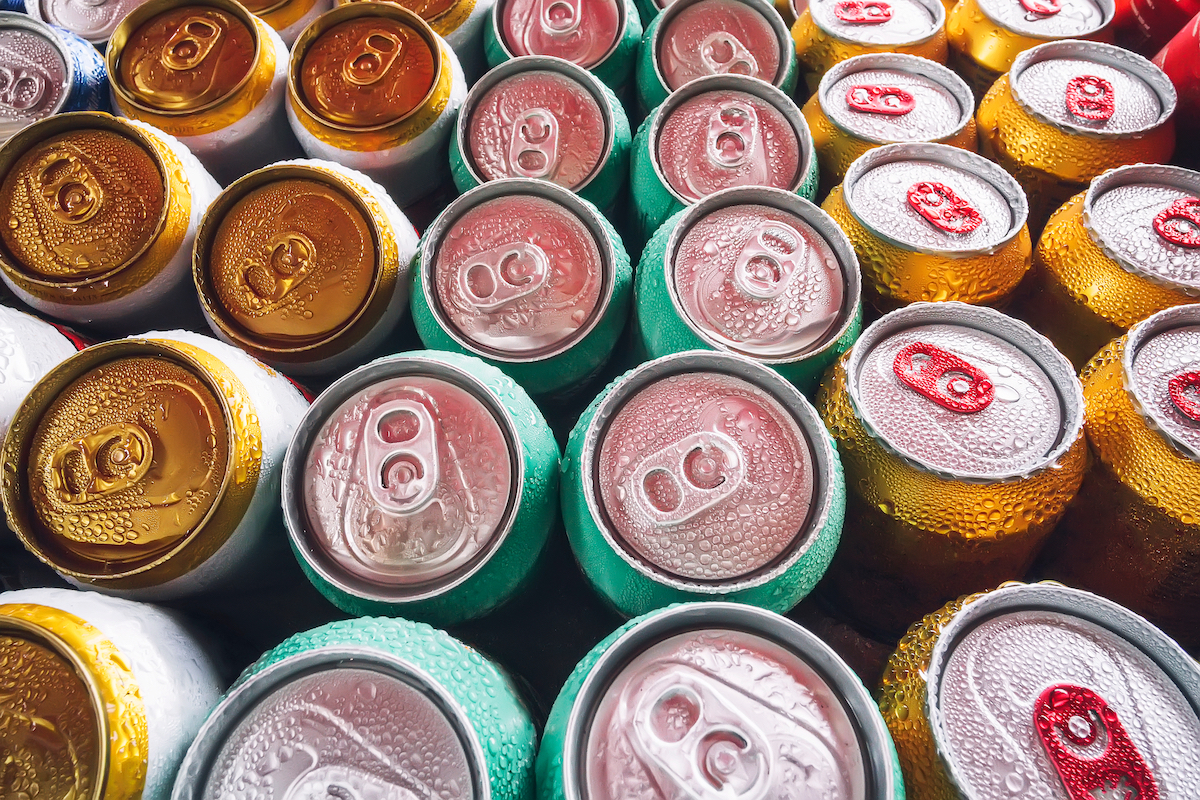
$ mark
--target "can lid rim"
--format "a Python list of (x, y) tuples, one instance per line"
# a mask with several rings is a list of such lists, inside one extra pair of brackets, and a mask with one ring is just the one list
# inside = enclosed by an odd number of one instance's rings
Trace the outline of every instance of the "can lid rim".
[[(47, 6), (53, 7), (53, 0), (27, 0), (25, 7), (29, 16), (48, 25), (55, 26), (55, 22), (49, 19), (50, 14), (45, 10)], [(119, 16), (109, 22), (106, 26), (108, 33), (104, 33), (104, 27), (99, 31), (96, 38), (78, 32), (64, 25), (60, 27), (73, 33), (93, 45), (98, 47), (107, 41), (123, 17)]]
[(64, 65), (64, 78), (61, 85), (62, 91), (60, 97), (53, 107), (43, 116), (29, 121), (29, 125), (38, 120), (58, 115), (69, 100), (77, 78), (76, 63), (67, 50), (66, 43), (50, 24), (37, 17), (21, 13), (20, 12), (0, 12), (0, 27), (22, 29), (40, 36), (50, 42), (57, 52)]
[[(577, 65), (588, 71), (596, 70), (608, 61), (620, 47), (630, 26), (630, 10), (637, 14), (629, 0), (614, 0), (620, 19), (620, 24), (617, 29), (611, 46), (596, 62), (587, 66)], [(510, 61), (523, 55), (514, 52), (508, 42), (505, 27), (501, 22), (501, 15), (507, 12), (507, 7), (512, 0), (495, 0), (491, 10), (491, 21), (495, 40)], [(539, 57), (547, 57), (540, 54), (529, 54)]]
[(831, 30), (824, 23), (824, 10), (820, 13), (813, 13), (814, 8), (817, 4), (811, 2), (805, 10), (810, 16), (815, 26), (832, 39), (842, 42), (872, 46), (881, 46), (890, 48), (914, 46), (932, 40), (945, 30), (947, 11), (945, 5), (939, 0), (913, 0), (933, 15), (933, 21), (927, 34), (898, 42), (882, 45), (860, 40), (850, 39)]
[[(1023, 38), (1044, 42), (1053, 42), (1063, 40), (1063, 37), (1040, 35), (1011, 27), (1003, 20), (998, 19), (989, 13), (983, 2), (975, 0), (975, 4), (983, 15), (998, 28), (1006, 32), (1017, 35)], [(1101, 8), (1103, 15), (1102, 23), (1092, 28), (1077, 32), (1072, 38), (1076, 38), (1096, 34), (1112, 22), (1116, 9), (1114, 0), (1094, 0)]]
[(1134, 325), (1127, 333), (1121, 360), (1123, 383), (1131, 404), (1150, 429), (1162, 438), (1168, 445), (1182, 456), (1196, 462), (1200, 462), (1200, 450), (1175, 436), (1153, 403), (1148, 402), (1141, 395), (1134, 371), (1134, 362), (1145, 344), (1158, 335), (1180, 327), (1200, 326), (1200, 304), (1188, 304), (1174, 307), (1157, 313)]

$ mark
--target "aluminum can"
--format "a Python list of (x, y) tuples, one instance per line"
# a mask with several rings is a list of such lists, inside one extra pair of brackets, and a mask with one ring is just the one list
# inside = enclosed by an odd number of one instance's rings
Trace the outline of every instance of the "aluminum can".
[(208, 323), (215, 336), (292, 375), (325, 375), (361, 364), (388, 339), (408, 309), (411, 260), (419, 240), (414, 226), (378, 184), (360, 172), (323, 160), (283, 161), (250, 174), (232, 184), (211, 206), (197, 233), (192, 276)]
[(1019, 55), (1006, 75), (996, 82), (981, 102), (977, 112), (981, 152), (1002, 166), (1020, 182), (1030, 201), (1030, 228), (1038, 235), (1051, 214), (1094, 179), (1109, 169), (1133, 163), (1166, 163), (1175, 147), (1175, 131), (1172, 116), (1176, 106), (1176, 91), (1162, 71), (1138, 55), (1112, 45), (1079, 41), (1061, 41), (1038, 46)]
[(883, 312), (916, 301), (959, 301), (985, 305), (1001, 304), (1013, 292), (1031, 265), (1032, 242), (1026, 220), (1029, 206), (1021, 186), (999, 166), (972, 152), (942, 144), (907, 143), (881, 146), (867, 152), (851, 165), (842, 184), (832, 191), (822, 206), (846, 233), (855, 248), (863, 273), (864, 298)]
[(948, 302), (915, 304), (888, 314), (867, 328), (848, 353), (826, 374), (816, 403), (841, 452), (850, 491), (843, 542), (821, 588), (840, 611), (861, 630), (895, 638), (914, 621), (950, 599), (1022, 576), (1079, 488), (1087, 460), (1081, 387), (1071, 365), (1049, 342), (1027, 326), (992, 309)]
[(24, 0), (24, 10), (28, 15), (49, 25), (69, 31), (100, 49), (104, 48), (110, 37), (124, 17), (146, 0)]
[(1013, 307), (1015, 313), (1052, 341), (1080, 369), (1103, 347), (1141, 320), (1167, 308), (1200, 301), (1200, 181), (1200, 174), (1174, 166), (1134, 165), (1114, 169), (1095, 179), (1087, 191), (1079, 193), (1051, 217), (1038, 243), (1027, 286), (1019, 291)]
[(19, 13), (25, 14), (25, 4), (24, 0), (0, 0), (0, 11)]
[(68, 329), (61, 329), (34, 316), (0, 304), (0, 440), (4, 436), (15, 414), (28, 393), (45, 375), (69, 357), (86, 346), (86, 342)]
[(838, 543), (844, 513), (845, 489), (841, 465), (830, 439), (810, 403), (778, 373), (741, 356), (707, 351), (686, 351), (647, 362), (616, 379), (590, 405), (572, 430), (563, 463), (562, 508), (568, 539), (589, 584), (622, 615), (633, 616), (688, 599), (727, 599), (784, 612), (804, 598), (824, 573)]
[(529, 55), (508, 61), (490, 71), (471, 88), (457, 121), (450, 148), (450, 167), (457, 188), (463, 193), (484, 182), (506, 178), (546, 179), (573, 191), (600, 209), (611, 209), (628, 178), (631, 134), (628, 118), (617, 96), (591, 73), (563, 59)]
[(899, 754), (909, 800), (957, 797), (991, 800), (1025, 797), (1077, 799), (1106, 797), (1172, 800), (1197, 796), (1200, 791), (1200, 671), (1179, 645), (1141, 618), (1105, 598), (1051, 583), (1007, 584), (985, 594), (961, 598), (926, 616), (909, 630), (890, 659), (878, 694), (880, 707)]
[(1200, 12), (1200, 3), (1195, 0), (1124, 0), (1126, 12), (1121, 14), (1120, 2), (1113, 24), (1115, 39), (1120, 45), (1151, 58), (1160, 50)]
[(922, 57), (944, 64), (949, 56), (945, 28), (946, 10), (941, 0), (813, 0), (798, 16), (792, 30), (800, 68), (810, 93), (817, 92), (821, 77), (836, 64), (857, 55), (888, 52), (905, 53)]
[(880, 145), (904, 142), (943, 143), (974, 152), (977, 148), (977, 132), (974, 116), (974, 101), (969, 88), (954, 72), (935, 62), (913, 55), (885, 53), (858, 56), (838, 63), (822, 77), (818, 89), (801, 108), (812, 132), (821, 175), (821, 197), (844, 179), (846, 171), (859, 156)]
[(40, 588), (0, 593), (0, 685), (4, 692), (4, 711), (0, 731), (5, 753), (4, 788), (11, 797), (34, 797), (44, 800), (166, 800), (182, 757), (224, 687), (208, 652), (173, 613), (146, 604), (64, 589)]
[(293, 47), (289, 72), (287, 114), (293, 130), (308, 157), (333, 161), (362, 172), (384, 186), (398, 206), (405, 206), (434, 190), (447, 176), (447, 148), (456, 117), (468, 90), (456, 54), (416, 13), (396, 4), (368, 2), (345, 5), (326, 12), (304, 30)]
[(1176, 122), (1180, 130), (1189, 134), (1200, 131), (1200, 68), (1196, 56), (1200, 49), (1200, 14), (1196, 15), (1154, 58), (1153, 63), (1165, 73), (1176, 89), (1178, 100)]
[(719, 191), (677, 214), (660, 228), (645, 249), (636, 271), (635, 314), (641, 340), (650, 359), (686, 350), (711, 349), (739, 354), (772, 367), (803, 391), (811, 393), (825, 369), (851, 345), (861, 331), (861, 282), (857, 258), (848, 239), (834, 221), (811, 202), (783, 190), (759, 187), (742, 187)]
[(675, 90), (698, 78), (711, 75), (738, 74), (767, 81), (791, 97), (795, 89), (797, 77), (795, 49), (788, 28), (768, 0), (675, 0), (648, 25), (638, 56), (636, 77), (639, 102), (643, 110), (655, 109)]
[(852, 670), (823, 642), (801, 626), (769, 611), (732, 603), (708, 602), (677, 605), (632, 620), (597, 645), (575, 668), (553, 706), (536, 763), (540, 800), (665, 800), (669, 798), (802, 798), (902, 800), (905, 796), (894, 747), (874, 702)]
[(765, 186), (793, 191), (806, 199), (814, 200), (818, 182), (818, 168), (808, 124), (792, 99), (770, 84), (749, 77), (729, 74), (696, 79), (673, 93), (642, 124), (634, 138), (631, 171), (634, 222), (639, 236), (645, 241), (674, 214), (717, 190), (739, 186)]
[(1105, 347), (1083, 370), (1087, 436), (1094, 459), (1078, 496), (1046, 548), (1045, 574), (1104, 595), (1147, 617), (1189, 648), (1200, 645), (1200, 486), (1200, 308), (1190, 304), (1154, 314)]
[(9, 522), (27, 548), (72, 584), (138, 599), (167, 600), (228, 588), (261, 568), (279, 506), (279, 474), (287, 444), (308, 403), (289, 380), (235, 348), (194, 332), (173, 331), (97, 344), (67, 359), (34, 387), (14, 417), (3, 450), (2, 500)]
[(530, 394), (544, 397), (564, 394), (581, 387), (606, 364), (629, 316), (632, 278), (629, 258), (619, 235), (595, 207), (554, 183), (524, 179), (506, 179), (482, 184), (450, 204), (425, 233), (416, 259), (412, 311), (418, 335), (428, 348), (476, 355), (506, 372)]
[(0, 276), (19, 300), (45, 315), (108, 331), (128, 331), (131, 326), (177, 323), (181, 312), (195, 307), (195, 297), (188, 274), (196, 229), (205, 211), (221, 189), (200, 163), (178, 140), (140, 121), (120, 119), (101, 112), (78, 112), (45, 118), (16, 133), (0, 150), (0, 210), (10, 222), (0, 230)]
[[(444, 38), (446, 42), (457, 55), (469, 86), (473, 85), (487, 69), (484, 47), (484, 30), (492, 13), (495, 0), (402, 0), (389, 0), (396, 2), (414, 12), (427, 22), (436, 33)], [(336, 5), (343, 5), (357, 0), (334, 0)]]
[(278, 33), (285, 46), (290, 49), (302, 31), (321, 14), (333, 7), (335, 0), (247, 0), (243, 4), (251, 13), (260, 18)]
[(248, 668), (211, 713), (183, 761), (171, 797), (175, 800), (249, 800), (253, 798), (350, 798), (368, 800), (453, 797), (522, 800), (533, 797), (536, 732), (532, 721), (509, 678), (487, 658), (438, 629), (400, 619), (370, 618), (338, 621), (291, 637)]

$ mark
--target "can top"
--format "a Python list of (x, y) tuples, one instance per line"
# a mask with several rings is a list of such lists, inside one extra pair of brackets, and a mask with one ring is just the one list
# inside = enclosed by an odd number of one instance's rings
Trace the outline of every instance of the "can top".
[(857, 56), (835, 64), (821, 79), (817, 95), (822, 111), (841, 129), (862, 140), (882, 144), (901, 142), (929, 142), (947, 139), (961, 132), (974, 117), (974, 101), (970, 89), (960, 77), (947, 67), (919, 56), (897, 53), (872, 53)]
[(854, 346), (846, 365), (848, 393), (857, 416), (882, 444), (915, 467), (953, 480), (990, 483), (1020, 479), (1054, 466), (1078, 438), (1083, 426), (1083, 391), (1071, 365), (1046, 339), (1021, 322), (993, 310), (955, 302), (917, 303), (885, 315), (866, 329)]
[[(458, 28), (474, 6), (475, 0), (406, 0), (396, 3), (413, 12), (429, 23), (433, 29), (443, 36)], [(337, 5), (359, 0), (336, 0)]]
[(871, 46), (910, 45), (926, 41), (939, 33), (945, 25), (946, 11), (940, 0), (811, 0), (807, 9), (815, 23), (821, 30), (839, 40)]
[(1016, 58), (1008, 74), (1013, 96), (1025, 111), (1042, 122), (1074, 132), (1097, 137), (1131, 136), (1150, 131), (1165, 123), (1175, 110), (1177, 95), (1172, 83), (1159, 68), (1144, 58), (1117, 46), (1088, 41), (1060, 41), (1047, 43), (1025, 51)]
[(1029, 206), (1024, 191), (1012, 176), (987, 158), (959, 148), (941, 144), (899, 143), (872, 149), (853, 162), (847, 171), (842, 185), (844, 201), (856, 220), (881, 239), (903, 249), (927, 253), (948, 253), (957, 256), (991, 253), (1017, 236), (1025, 225)]
[(784, 81), (793, 44), (786, 26), (772, 7), (757, 0), (677, 0), (670, 4), (658, 26), (653, 43), (655, 70), (668, 90), (674, 90), (699, 77), (722, 74), (741, 74), (777, 85)]
[(1115, 12), (1114, 0), (977, 0), (979, 7), (988, 18), (1000, 28), (1028, 37), (1046, 39), (1082, 38), (1098, 32), (1112, 20)]
[(73, 90), (76, 77), (72, 61), (65, 54), (57, 34), (36, 19), (23, 14), (2, 11), (0, 15), (0, 143), (33, 121), (52, 115), (60, 110)]
[(94, 44), (103, 44), (130, 11), (142, 4), (143, 0), (32, 0), (27, 7), (31, 15), (51, 25), (63, 28)]
[(1008, 585), (970, 602), (945, 625), (936, 641), (927, 675), (927, 698), (909, 698), (912, 703), (925, 703), (935, 745), (962, 795), (983, 800), (1005, 800), (1014, 796), (1062, 799), (1113, 796), (1180, 800), (1200, 794), (1200, 670), (1178, 645), (1139, 616), (1101, 597), (1056, 584)]
[(493, 13), (503, 46), (513, 56), (538, 55), (559, 57), (585, 68), (592, 68), (606, 60), (616, 48), (627, 26), (625, 4), (619, 0), (501, 0), (495, 4)]
[(1123, 356), (1124, 382), (1136, 406), (1153, 429), (1160, 432), (1172, 446), (1191, 459), (1200, 461), (1200, 305), (1183, 305), (1160, 312), (1139, 323), (1129, 331)]

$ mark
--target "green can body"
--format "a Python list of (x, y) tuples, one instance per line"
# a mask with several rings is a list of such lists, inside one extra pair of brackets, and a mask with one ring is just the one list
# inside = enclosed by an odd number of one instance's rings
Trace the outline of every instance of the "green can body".
[(644, 29), (648, 28), (658, 14), (662, 10), (654, 0), (635, 0), (635, 2), (643, 28)]

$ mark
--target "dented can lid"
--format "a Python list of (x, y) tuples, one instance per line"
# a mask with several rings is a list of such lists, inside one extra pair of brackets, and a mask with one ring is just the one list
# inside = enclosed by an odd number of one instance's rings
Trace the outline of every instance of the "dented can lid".
[(1115, 13), (1114, 0), (977, 0), (978, 6), (989, 19), (1002, 29), (1032, 38), (1051, 39), (1081, 38), (1098, 32), (1112, 20)]
[(1123, 355), (1125, 384), (1139, 410), (1153, 428), (1163, 434), (1170, 444), (1191, 459), (1200, 461), (1200, 305), (1183, 305), (1155, 314), (1132, 328), (1128, 334)]
[(63, 46), (54, 32), (38, 21), (25, 15), (6, 13), (0, 15), (0, 142), (33, 121), (50, 116), (62, 108), (75, 88), (76, 78), (72, 61), (64, 52)]
[(779, 85), (787, 69), (789, 50), (793, 45), (785, 25), (769, 5), (743, 0), (676, 0), (668, 8), (658, 27), (653, 47), (655, 68), (668, 90), (674, 90), (695, 79), (709, 75), (724, 74), (744, 75)]
[(584, 68), (591, 68), (603, 62), (615, 49), (626, 27), (626, 8), (622, 0), (501, 0), (495, 7), (499, 33), (507, 50), (515, 56), (541, 55), (562, 58)]
[(939, 0), (811, 0), (807, 9), (816, 25), (824, 32), (842, 41), (872, 46), (907, 45), (922, 42), (936, 35), (945, 25), (946, 8)]

